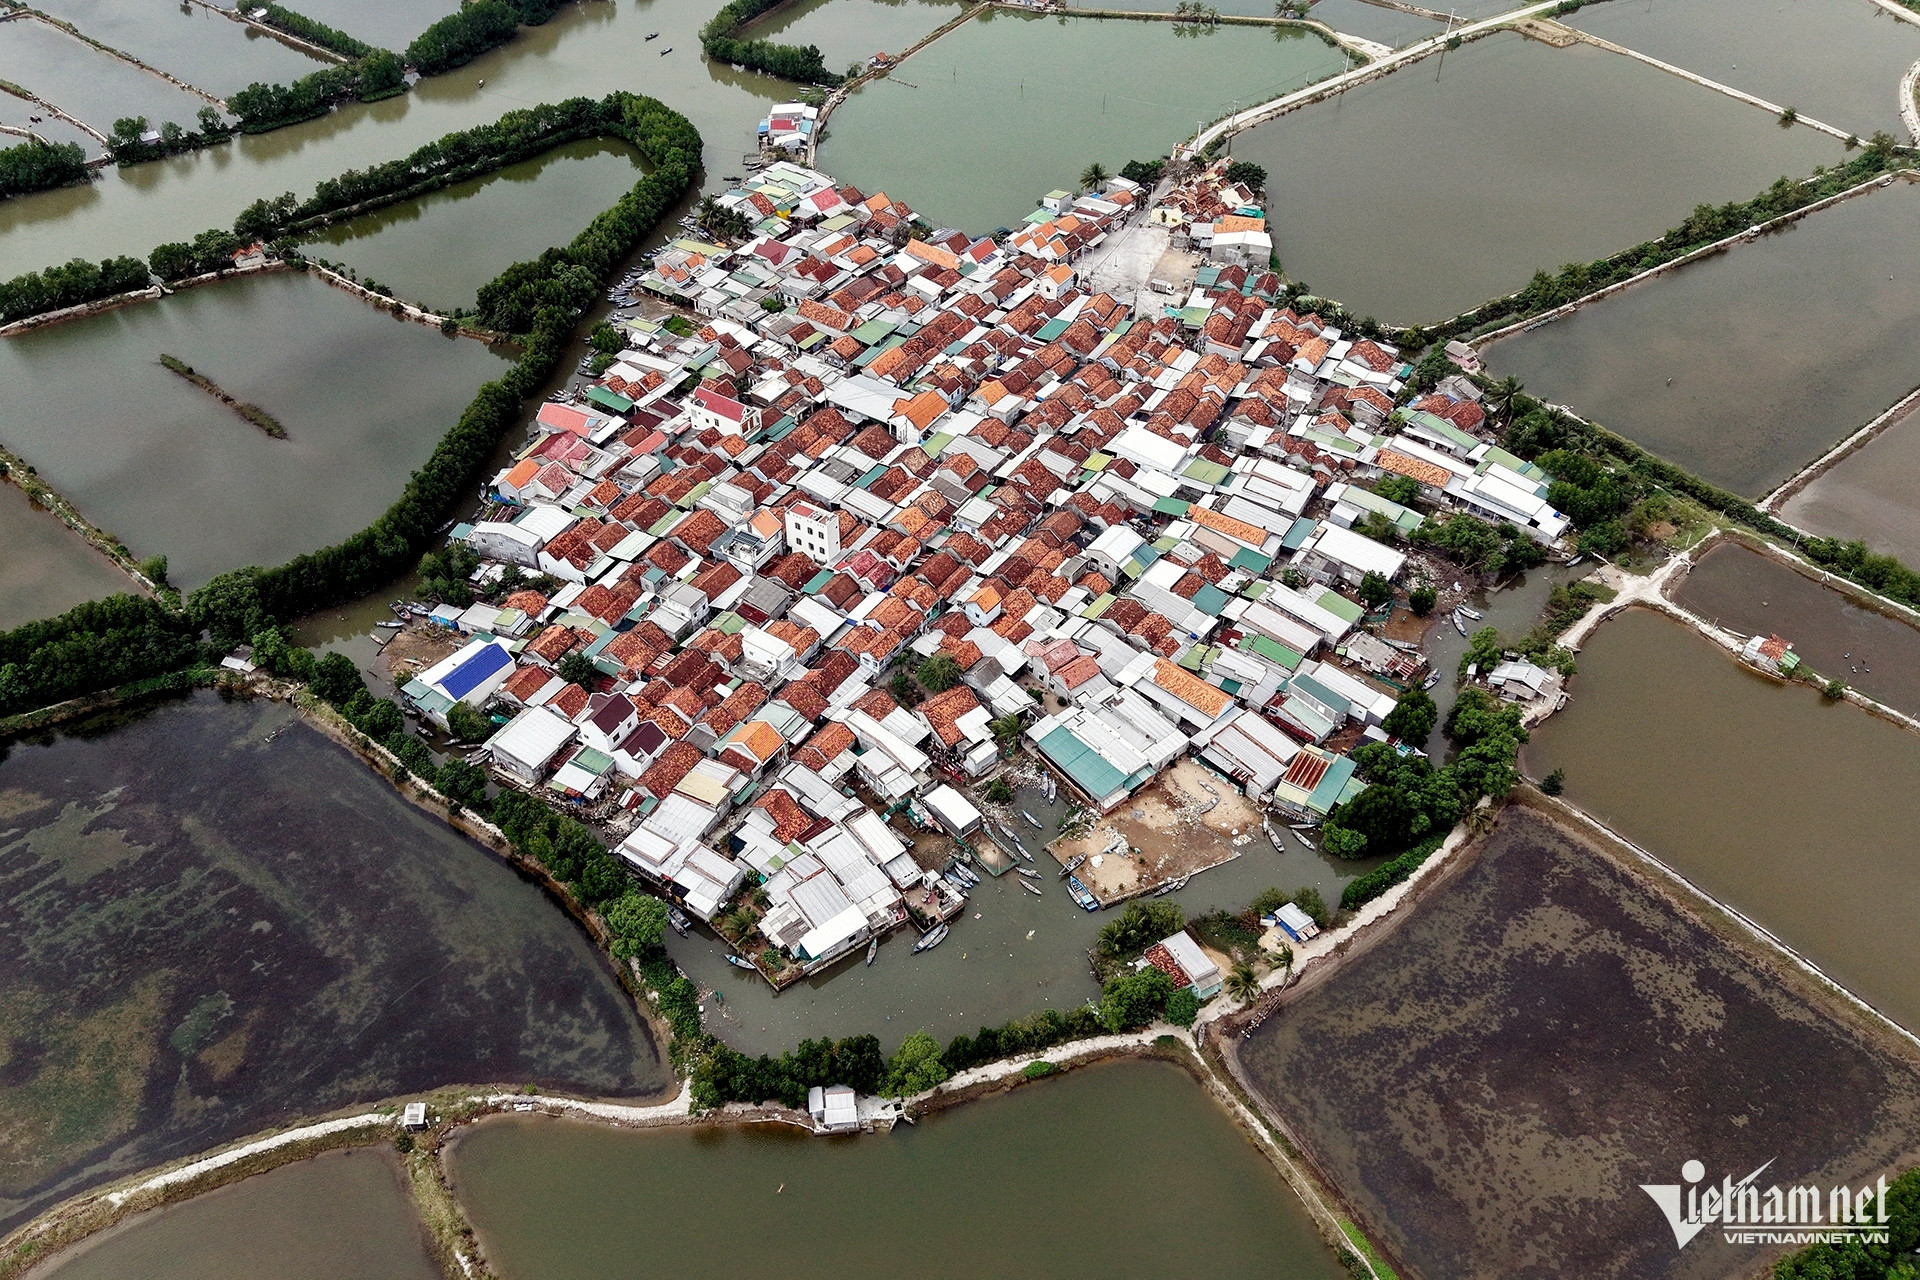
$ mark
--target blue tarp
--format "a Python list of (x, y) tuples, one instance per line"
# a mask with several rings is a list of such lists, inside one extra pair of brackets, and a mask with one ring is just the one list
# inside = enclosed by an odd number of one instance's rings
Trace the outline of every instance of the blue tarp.
[(493, 643), (481, 647), (443, 679), (441, 687), (448, 697), (459, 701), (497, 672), (512, 665), (512, 656), (500, 645)]

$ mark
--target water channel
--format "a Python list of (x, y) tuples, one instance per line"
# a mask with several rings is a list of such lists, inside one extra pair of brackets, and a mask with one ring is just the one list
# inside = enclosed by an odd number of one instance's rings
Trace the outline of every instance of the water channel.
[(428, 1254), (396, 1157), (382, 1148), (360, 1148), (330, 1153), (252, 1177), (181, 1203), (134, 1216), (27, 1273), (29, 1280), (203, 1280), (213, 1276), (223, 1280), (440, 1280), (441, 1273)]
[(1772, 489), (1920, 385), (1920, 184), (1896, 181), (1582, 308), (1577, 312), (1490, 346), (1484, 359), (1497, 373), (1517, 376), (1539, 397), (1568, 406), (1715, 483), (1755, 498)]
[(1535, 731), (1521, 758), (1529, 777), (1565, 769), (1567, 797), (1809, 956), (1831, 976), (1909, 1028), (1920, 1028), (1920, 850), (1912, 836), (1920, 821), (1920, 739), (1849, 704), (1830, 704), (1805, 685), (1783, 688), (1742, 668), (1727, 653), (1675, 621), (1642, 609), (1605, 622), (1583, 648), (1569, 706)]
[[(824, 1140), (781, 1126), (638, 1132), (532, 1117), (491, 1118), (462, 1133), (448, 1156), (454, 1183), (492, 1266), (507, 1280), (668, 1277), (707, 1273), (719, 1258), (741, 1271), (870, 1278), (1034, 1275), (1064, 1280), (1131, 1275), (1287, 1276), (1292, 1280), (1330, 1280), (1343, 1274), (1297, 1200), (1226, 1116), (1179, 1068), (1165, 1063), (1123, 1062), (1096, 1066), (937, 1114), (888, 1134)], [(673, 1229), (636, 1233), (636, 1213)]]
[[(174, 583), (189, 589), (230, 568), (276, 564), (358, 530), (387, 508), (484, 381), (503, 371), (510, 353), (393, 318), (312, 276), (289, 272), (220, 282), (0, 341), (0, 380), (12, 393), (0, 411), (0, 438), (93, 521), (123, 539), (139, 558), (165, 553)], [(261, 406), (283, 423), (289, 438), (277, 440), (157, 363), (163, 352), (184, 360), (239, 400)]]
[(13, 742), (0, 760), (0, 1039), (9, 1053), (0, 1101), (0, 1231), (85, 1188), (292, 1119), (448, 1083), (533, 1082), (600, 1095), (651, 1095), (669, 1082), (658, 1049), (602, 953), (556, 904), (507, 865), (400, 798), (388, 782), (277, 703), (230, 702), (206, 692), (79, 727), (47, 742)]
[(535, 258), (549, 246), (568, 242), (600, 211), (613, 205), (646, 171), (632, 147), (615, 139), (583, 139), (477, 178), (334, 225), (304, 247), (310, 255), (353, 267), (362, 282), (375, 279), (399, 296), (441, 311), (474, 306), (478, 289), (513, 262)]
[(1866, 0), (1782, 0), (1771, 14), (1740, 0), (1632, 0), (1626, 3), (1591, 4), (1563, 20), (1570, 26), (1773, 102), (1864, 138), (1881, 129), (1907, 140), (1898, 107), (1898, 86), (1907, 69), (1920, 57), (1920, 26)]
[(200, 5), (169, 0), (36, 0), (35, 7), (70, 24), (82, 33), (215, 96), (223, 99), (255, 82), (287, 83), (333, 64)]
[(60, 613), (78, 604), (119, 592), (135, 592), (137, 586), (108, 559), (52, 514), (34, 506), (24, 492), (10, 483), (0, 482), (0, 562), (0, 632), (26, 622)]
[(1561, 50), (1504, 32), (1437, 56), (1251, 129), (1232, 140), (1234, 158), (1256, 161), (1281, 178), (1270, 195), (1276, 250), (1288, 274), (1357, 311), (1401, 324), (1437, 321), (1524, 286), (1534, 271), (1601, 257), (1663, 233), (1699, 203), (1749, 198), (1783, 173), (1798, 177), (1841, 158), (1840, 144), (1806, 127), (1782, 130), (1766, 113), (1630, 59), (1581, 44)]
[[(0, 24), (0, 78), (18, 84), (109, 136), (117, 119), (144, 115), (156, 129), (169, 120), (190, 127), (206, 102), (155, 76), (99, 50), (49, 24), (33, 20), (17, 19)], [(37, 107), (30, 110), (10, 95), (0, 96), (6, 123), (29, 127), (28, 114), (43, 114)], [(73, 208), (83, 207), (97, 184), (61, 189), (58, 203)], [(6, 266), (0, 273), (5, 279), (65, 258)], [(9, 225), (16, 209), (30, 198), (14, 197), (0, 203)], [(102, 146), (89, 136), (84, 145), (89, 155), (102, 154)], [(105, 250), (90, 257), (110, 256)]]
[(1778, 634), (1791, 641), (1804, 662), (1823, 678), (1837, 679), (1895, 710), (1920, 717), (1920, 630), (1892, 615), (1856, 602), (1853, 597), (1806, 576), (1778, 560), (1731, 542), (1712, 548), (1671, 593), (1676, 602), (1701, 617), (1746, 634)]
[(1335, 74), (1347, 63), (1344, 53), (1302, 28), (1207, 27), (1120, 19), (1051, 18), (987, 11), (922, 51), (891, 76), (859, 88), (831, 117), (819, 156), (822, 168), (870, 194), (882, 188), (934, 222), (981, 234), (1018, 223), (1049, 190), (1072, 187), (1085, 166), (1097, 161), (1114, 173), (1130, 159), (1153, 159), (1239, 102), (1249, 105)]

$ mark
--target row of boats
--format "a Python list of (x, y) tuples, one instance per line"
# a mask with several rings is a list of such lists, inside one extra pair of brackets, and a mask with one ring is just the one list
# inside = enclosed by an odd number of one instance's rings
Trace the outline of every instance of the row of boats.
[(1456, 606), (1451, 615), (1452, 622), (1459, 634), (1465, 637), (1468, 633), (1467, 620), (1480, 621), (1484, 616), (1482, 612), (1462, 604)]

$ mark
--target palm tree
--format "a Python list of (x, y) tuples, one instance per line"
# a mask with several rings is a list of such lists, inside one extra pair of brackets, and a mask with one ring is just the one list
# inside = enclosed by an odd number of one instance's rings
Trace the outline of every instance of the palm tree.
[(1518, 378), (1510, 374), (1493, 384), (1486, 394), (1488, 401), (1498, 412), (1503, 419), (1510, 418), (1514, 406), (1524, 387)]
[(1218, 25), (1220, 15), (1217, 6), (1209, 6), (1207, 9), (1207, 18), (1210, 24), (1216, 26)]
[(1225, 982), (1225, 988), (1228, 995), (1235, 1000), (1243, 1004), (1248, 1004), (1258, 997), (1260, 990), (1260, 985), (1252, 966), (1244, 960), (1238, 960), (1234, 964)]
[(1099, 191), (1104, 185), (1110, 176), (1108, 172), (1100, 162), (1096, 161), (1089, 165), (1081, 174), (1079, 178), (1079, 184), (1083, 190)]

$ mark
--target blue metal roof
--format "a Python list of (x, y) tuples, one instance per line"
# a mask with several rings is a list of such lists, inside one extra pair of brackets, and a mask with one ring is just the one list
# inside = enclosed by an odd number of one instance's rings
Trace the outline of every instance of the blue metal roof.
[(442, 680), (441, 687), (449, 697), (457, 700), (465, 697), (492, 675), (512, 665), (512, 656), (499, 644), (487, 644), (476, 651)]

